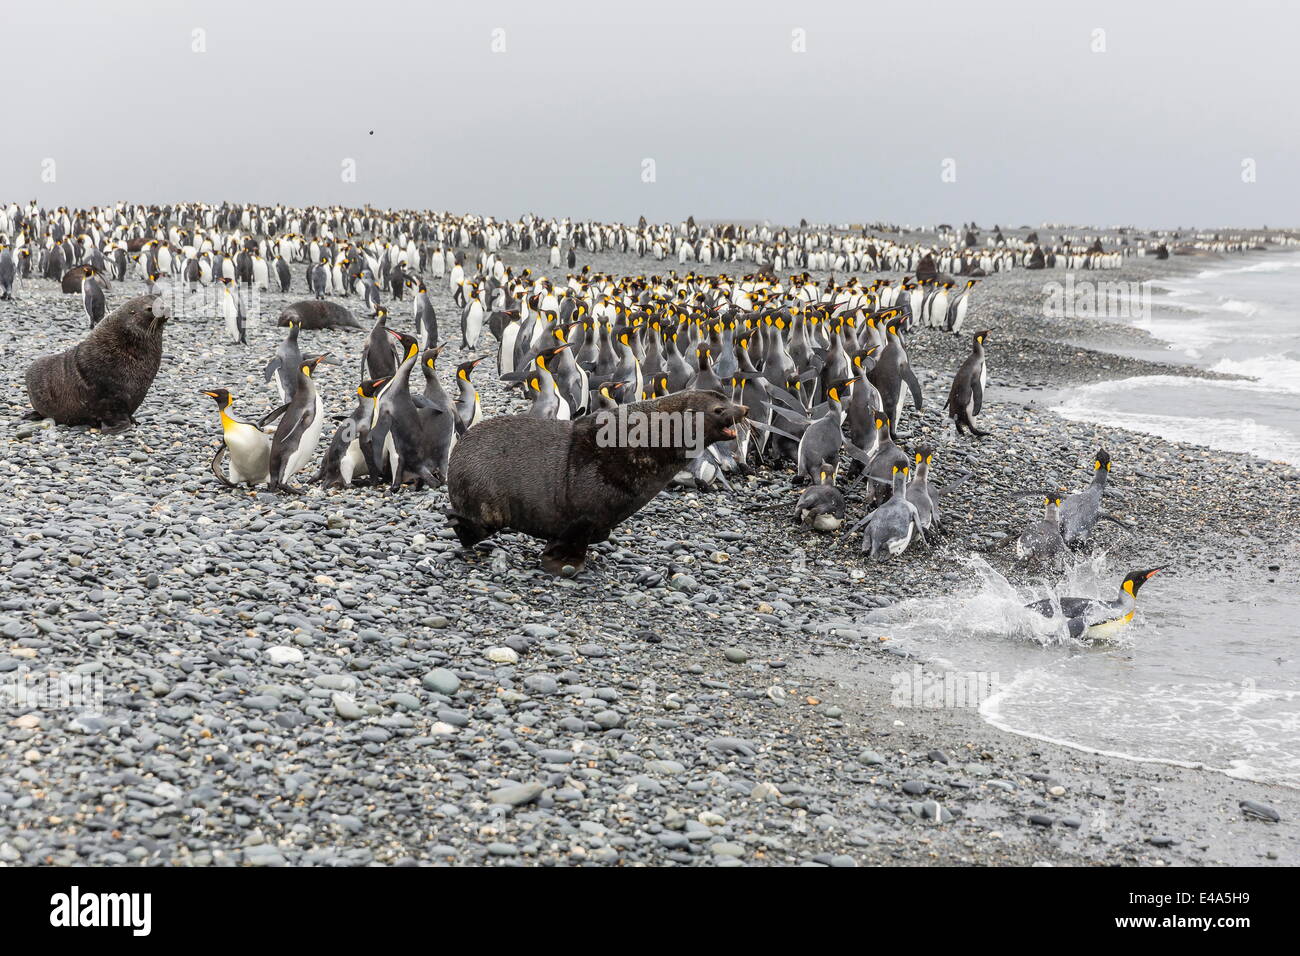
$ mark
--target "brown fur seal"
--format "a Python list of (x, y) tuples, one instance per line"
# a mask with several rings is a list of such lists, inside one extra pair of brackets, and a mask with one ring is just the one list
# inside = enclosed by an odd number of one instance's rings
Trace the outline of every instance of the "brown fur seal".
[(659, 494), (688, 461), (688, 452), (735, 437), (735, 423), (747, 415), (747, 407), (733, 404), (717, 392), (691, 390), (570, 421), (542, 419), (522, 415), (494, 417), (468, 430), (456, 445), (448, 467), (449, 521), (463, 545), (470, 546), (500, 530), (513, 529), (547, 541), (541, 565), (552, 573), (575, 573), (583, 567), (588, 544), (605, 541), (611, 530)]
[(362, 325), (347, 308), (337, 303), (320, 300), (304, 300), (286, 307), (279, 316), (278, 325), (283, 327), (288, 325), (291, 319), (297, 319), (303, 329), (311, 330), (328, 329), (362, 329)]
[(26, 373), (26, 388), (37, 418), (52, 418), (59, 424), (100, 426), (105, 432), (120, 431), (134, 423), (133, 414), (147, 394), (161, 363), (163, 327), (169, 315), (164, 298), (145, 294), (128, 301), (99, 323), (82, 342), (63, 352), (43, 356), (35, 360)]

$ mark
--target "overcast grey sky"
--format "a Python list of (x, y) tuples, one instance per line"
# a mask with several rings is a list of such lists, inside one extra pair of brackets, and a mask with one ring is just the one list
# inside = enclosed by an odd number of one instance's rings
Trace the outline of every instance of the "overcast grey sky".
[[(0, 198), (78, 205), (116, 201), (220, 200), (423, 207), (513, 216), (524, 211), (610, 220), (706, 218), (1035, 224), (1045, 221), (1153, 225), (1295, 225), (1300, 222), (1300, 130), (1295, 102), (1299, 9), (1280, 2), (948, 2), (588, 2), (404, 3), (380, 0), (174, 2), (170, 0), (6, 0), (3, 11), (6, 118), (0, 156)], [(206, 53), (193, 52), (195, 28), (205, 30)], [(356, 163), (356, 182), (342, 181), (342, 162)], [(41, 182), (46, 159), (54, 160), (55, 183)], [(654, 159), (654, 183), (643, 182), (643, 160)], [(1242, 182), (1246, 159), (1254, 161), (1255, 183)], [(946, 159), (954, 162), (955, 182), (942, 181)]]

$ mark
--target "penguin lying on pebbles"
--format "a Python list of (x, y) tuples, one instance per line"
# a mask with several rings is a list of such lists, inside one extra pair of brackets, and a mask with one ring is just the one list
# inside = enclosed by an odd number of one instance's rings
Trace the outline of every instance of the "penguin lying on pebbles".
[(840, 528), (845, 517), (846, 507), (844, 496), (834, 483), (834, 468), (822, 464), (816, 469), (812, 484), (803, 491), (795, 507), (794, 519), (818, 532), (831, 532)]
[(1162, 569), (1158, 567), (1148, 570), (1131, 572), (1121, 582), (1118, 597), (1111, 601), (1090, 598), (1066, 597), (1055, 599), (1048, 598), (1025, 605), (1027, 609), (1033, 610), (1049, 618), (1055, 616), (1058, 609), (1065, 622), (1070, 638), (1092, 641), (1109, 641), (1115, 639), (1119, 633), (1132, 619), (1135, 612), (1138, 592), (1145, 582)]

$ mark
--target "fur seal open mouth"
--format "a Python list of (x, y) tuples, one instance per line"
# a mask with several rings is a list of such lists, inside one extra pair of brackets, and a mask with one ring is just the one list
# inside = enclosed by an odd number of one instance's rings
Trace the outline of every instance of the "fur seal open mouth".
[(728, 438), (733, 439), (737, 437), (737, 432), (735, 424), (722, 429), (722, 434)]

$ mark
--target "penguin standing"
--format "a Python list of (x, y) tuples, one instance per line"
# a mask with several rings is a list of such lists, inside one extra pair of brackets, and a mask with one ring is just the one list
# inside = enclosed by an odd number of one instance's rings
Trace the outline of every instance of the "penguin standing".
[(1062, 536), (1068, 546), (1073, 547), (1083, 541), (1102, 516), (1101, 503), (1111, 468), (1111, 459), (1107, 451), (1102, 447), (1093, 460), (1094, 476), (1088, 487), (1081, 492), (1069, 495), (1060, 506), (1059, 511)]
[(430, 459), (430, 467), (438, 474), (447, 475), (452, 451), (463, 428), (453, 402), (448, 397), (439, 380), (436, 371), (436, 361), (444, 347), (440, 346), (421, 353), (420, 362), (425, 381), (423, 396), (437, 408), (442, 409), (442, 414), (432, 419)]
[(221, 308), (222, 314), (225, 320), (227, 334), (232, 342), (238, 344), (247, 344), (245, 319), (241, 302), (234, 293), (233, 280), (229, 277), (222, 277)]
[(288, 333), (282, 343), (278, 346), (276, 354), (264, 369), (264, 380), (269, 382), (274, 379), (281, 403), (286, 403), (292, 399), (294, 390), (298, 381), (296, 371), (302, 359), (298, 343), (298, 337), (301, 326), (301, 320), (295, 317), (288, 320)]
[[(225, 389), (212, 389), (201, 392), (216, 401), (223, 430), (223, 442), (211, 462), (212, 473), (227, 487), (234, 487), (240, 484), (256, 485), (267, 481), (272, 438), (259, 426), (238, 419), (233, 412), (233, 396)], [(228, 458), (227, 475), (221, 473), (221, 459)]]
[(977, 428), (972, 420), (981, 412), (987, 377), (984, 342), (990, 331), (986, 330), (974, 334), (972, 351), (959, 368), (956, 374), (945, 406), (958, 434), (962, 434), (964, 428), (977, 437), (983, 437), (992, 433)]
[(920, 385), (912, 369), (899, 333), (898, 321), (892, 318), (886, 325), (887, 341), (878, 361), (868, 374), (868, 378), (880, 394), (886, 415), (890, 422), (890, 435), (897, 442), (897, 429), (902, 412), (905, 391), (910, 391), (916, 411), (922, 410), (922, 393)]
[(12, 293), (18, 272), (18, 263), (14, 250), (0, 246), (0, 300), (12, 300)]
[(272, 491), (284, 491), (297, 494), (302, 490), (288, 484), (289, 480), (305, 466), (316, 450), (323, 430), (324, 416), (323, 402), (315, 386), (313, 373), (324, 356), (316, 355), (303, 358), (297, 368), (297, 386), (272, 441), (269, 466), (269, 486)]
[(430, 466), (433, 448), (433, 419), (443, 416), (444, 412), (422, 396), (416, 397), (410, 394), (409, 378), (419, 356), (418, 340), (402, 333), (399, 338), (406, 353), (395, 374), (382, 388), (376, 398), (369, 439), (372, 461), (376, 462), (379, 472), (386, 471), (390, 477), (390, 491), (397, 491), (405, 481), (414, 481), (417, 488), (426, 485), (434, 488), (444, 482), (446, 475), (433, 472)]
[(362, 352), (360, 374), (361, 380), (379, 378), (389, 379), (395, 374), (398, 363), (395, 355), (391, 336), (398, 334), (386, 326), (387, 308), (381, 307), (376, 310), (375, 321)]
[(413, 312), (417, 336), (422, 351), (437, 347), (439, 339), (436, 313), (424, 281), (417, 277), (406, 279), (406, 284), (417, 289), (414, 297)]
[(910, 544), (914, 534), (925, 540), (919, 524), (920, 519), (916, 508), (907, 498), (907, 480), (909, 469), (907, 463), (900, 466), (896, 464), (892, 466), (892, 493), (888, 500), (874, 510), (856, 526), (854, 530), (863, 530), (862, 550), (869, 553), (872, 559), (877, 559), (884, 553), (895, 556), (903, 553)]
[(283, 256), (277, 253), (274, 259), (274, 266), (279, 289), (282, 293), (286, 293), (290, 291), (291, 283), (291, 272), (289, 267)]
[(351, 487), (356, 479), (370, 475), (368, 445), (369, 428), (373, 417), (375, 397), (378, 391), (385, 383), (386, 379), (364, 381), (358, 388), (358, 405), (351, 415), (339, 425), (323, 458), (321, 466), (314, 480), (325, 489), (344, 488)]
[(106, 302), (103, 289), (96, 277), (96, 271), (92, 268), (87, 268), (82, 280), (82, 287), (83, 307), (93, 329), (104, 316), (106, 311)]
[(472, 383), (471, 376), (476, 366), (485, 359), (481, 358), (461, 363), (457, 368), (456, 375), (459, 394), (455, 404), (456, 413), (465, 431), (479, 423), (482, 417), (480, 395)]

